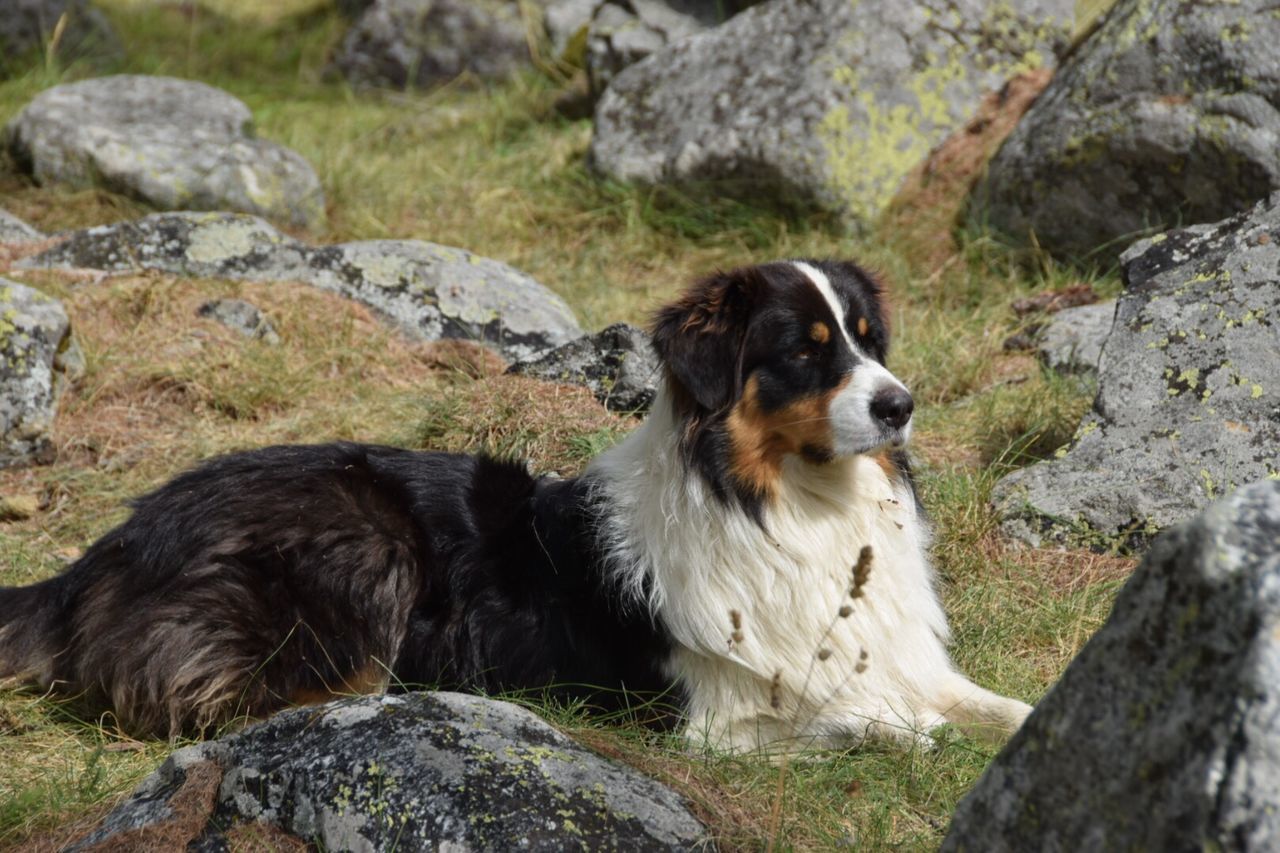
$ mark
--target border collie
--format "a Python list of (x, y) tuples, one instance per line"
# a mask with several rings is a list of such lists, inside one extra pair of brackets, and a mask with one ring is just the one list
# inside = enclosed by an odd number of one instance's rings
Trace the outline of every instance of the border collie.
[(911, 433), (912, 397), (885, 366), (887, 331), (879, 283), (851, 262), (776, 262), (708, 277), (658, 313), (652, 338), (665, 372), (648, 420), (573, 481), (532, 477), (523, 465), (493, 459), (347, 443), (276, 447), (218, 457), (136, 501), (132, 518), (97, 541), (65, 573), (32, 586), (0, 590), (0, 675), (17, 676), (112, 709), (125, 729), (171, 736), (342, 694), (419, 686), (493, 693), (533, 689), (596, 706), (619, 707), (636, 695), (667, 695), (689, 737), (725, 749), (840, 747), (870, 735), (913, 742), (941, 723), (1004, 734), (1020, 725), (1030, 707), (980, 688), (956, 671), (946, 651), (948, 628), (926, 553), (928, 539), (902, 448)]

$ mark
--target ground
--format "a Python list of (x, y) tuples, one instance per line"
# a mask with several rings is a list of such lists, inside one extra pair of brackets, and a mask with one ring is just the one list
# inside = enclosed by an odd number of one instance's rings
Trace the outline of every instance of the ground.
[[(1090, 391), (1000, 347), (1019, 323), (1009, 303), (1036, 291), (1086, 281), (1106, 295), (1119, 289), (1113, 273), (1064, 268), (1035, 253), (1015, 252), (973, 228), (923, 243), (896, 206), (892, 225), (855, 240), (821, 218), (804, 219), (714, 197), (600, 184), (583, 165), (591, 124), (556, 117), (557, 79), (539, 72), (490, 88), (465, 79), (429, 92), (369, 96), (322, 77), (323, 59), (343, 24), (323, 3), (292, 0), (262, 17), (257, 4), (232, 0), (172, 6), (116, 0), (104, 3), (129, 47), (128, 71), (193, 77), (226, 88), (253, 108), (259, 134), (295, 148), (318, 169), (328, 198), (328, 230), (294, 235), (317, 242), (377, 238), (419, 238), (459, 246), (523, 269), (569, 300), (588, 330), (621, 320), (638, 323), (691, 278), (714, 269), (796, 256), (850, 256), (879, 271), (890, 287), (894, 341), (889, 366), (911, 386), (919, 407), (914, 451), (923, 497), (935, 530), (934, 549), (960, 667), (982, 685), (1034, 703), (1103, 620), (1133, 560), (1101, 553), (1015, 550), (997, 536), (987, 494), (1001, 473), (1048, 455), (1069, 438), (1090, 400)], [(606, 413), (584, 392), (502, 377), (497, 357), (470, 346), (411, 343), (397, 336), (359, 306), (298, 286), (185, 280), (159, 275), (109, 277), (5, 272), (13, 253), (0, 253), (0, 271), (63, 298), (86, 357), (86, 374), (67, 393), (55, 427), (56, 462), (48, 466), (0, 471), (0, 496), (20, 509), (0, 525), (0, 584), (25, 584), (54, 573), (127, 513), (125, 502), (208, 454), (271, 443), (342, 438), (416, 446), (492, 450), (531, 457), (540, 469), (570, 473), (633, 426), (634, 421)], [(928, 752), (875, 746), (775, 766), (751, 757), (688, 753), (681, 743), (617, 722), (586, 721), (572, 709), (539, 707), (557, 726), (608, 756), (634, 764), (685, 791), (725, 849), (824, 849), (842, 843), (862, 849), (936, 848), (956, 803), (994, 755), (992, 747), (946, 732)], [(0, 848), (53, 849), (107, 809), (168, 754), (170, 743), (129, 739), (106, 717), (85, 718), (77, 709), (12, 686), (0, 689)], [(0, 161), (0, 204), (46, 232), (145, 214), (138, 204), (108, 193), (37, 188)], [(232, 296), (251, 300), (271, 318), (283, 342), (277, 347), (245, 338), (195, 314), (203, 300)], [(0, 85), (0, 123), (46, 86), (90, 73), (54, 60)]]

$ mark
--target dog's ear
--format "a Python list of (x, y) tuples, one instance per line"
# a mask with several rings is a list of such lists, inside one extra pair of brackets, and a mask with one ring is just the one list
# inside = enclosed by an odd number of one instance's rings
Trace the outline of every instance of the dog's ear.
[(749, 268), (729, 273), (720, 273), (698, 282), (673, 303), (659, 310), (653, 325), (653, 345), (658, 355), (679, 387), (700, 406), (710, 411), (718, 411), (732, 402), (741, 391), (742, 350), (753, 309), (765, 282), (757, 269)]

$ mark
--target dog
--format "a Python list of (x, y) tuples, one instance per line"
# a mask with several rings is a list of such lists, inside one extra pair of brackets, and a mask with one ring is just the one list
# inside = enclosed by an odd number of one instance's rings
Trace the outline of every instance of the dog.
[(60, 575), (28, 587), (0, 589), (0, 672), (109, 708), (128, 731), (174, 736), (341, 695), (426, 686), (494, 694), (533, 690), (597, 708), (621, 708), (659, 696), (692, 740), (725, 750), (845, 748), (871, 735), (914, 744), (943, 722), (995, 737), (1019, 727), (1030, 707), (980, 688), (957, 671), (947, 653), (948, 627), (927, 556), (928, 538), (904, 449), (910, 435), (914, 400), (885, 364), (889, 340), (881, 285), (852, 261), (780, 261), (709, 276), (657, 313), (652, 338), (664, 372), (648, 419), (574, 479), (536, 478), (521, 464), (497, 459), (348, 443), (272, 447), (215, 458), (134, 502), (134, 513)]

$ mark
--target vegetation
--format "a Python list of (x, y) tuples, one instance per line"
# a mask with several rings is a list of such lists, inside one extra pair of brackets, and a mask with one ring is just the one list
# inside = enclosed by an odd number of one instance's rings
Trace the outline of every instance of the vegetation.
[[(377, 238), (420, 238), (463, 247), (521, 268), (566, 297), (588, 329), (619, 320), (638, 322), (685, 283), (706, 271), (791, 256), (849, 256), (879, 271), (891, 285), (895, 344), (890, 367), (913, 388), (919, 409), (915, 453), (959, 665), (981, 684), (1032, 702), (1039, 698), (1102, 620), (1131, 562), (1102, 553), (1013, 550), (995, 534), (988, 490), (1005, 471), (1046, 456), (1067, 440), (1089, 403), (1090, 389), (1042, 370), (1030, 356), (1002, 352), (1002, 341), (1018, 327), (1008, 304), (1017, 297), (1085, 279), (1106, 294), (1118, 289), (1113, 276), (1063, 268), (1034, 253), (1014, 252), (980, 231), (926, 235), (899, 227), (851, 237), (820, 217), (802, 217), (702, 194), (631, 188), (598, 181), (584, 165), (591, 123), (560, 119), (552, 108), (562, 82), (540, 73), (488, 88), (463, 79), (430, 92), (370, 96), (323, 77), (323, 63), (344, 24), (321, 0), (260, 4), (239, 0), (168, 5), (103, 1), (128, 45), (127, 71), (193, 77), (227, 89), (253, 108), (260, 134), (296, 149), (318, 169), (328, 197), (328, 230), (299, 237), (320, 242)], [(87, 372), (65, 396), (55, 429), (56, 461), (50, 466), (0, 471), (0, 496), (39, 508), (0, 524), (0, 584), (24, 584), (51, 575), (126, 514), (125, 501), (209, 454), (268, 443), (339, 438), (528, 455), (540, 468), (571, 472), (633, 425), (600, 409), (585, 393), (502, 377), (495, 357), (468, 345), (427, 345), (404, 342), (359, 307), (303, 287), (136, 276), (7, 273), (0, 254), (0, 271), (63, 298), (86, 356)], [(555, 723), (596, 749), (653, 773), (688, 794), (725, 849), (935, 848), (955, 805), (993, 756), (992, 748), (945, 731), (935, 749), (911, 751), (876, 745), (777, 766), (755, 757), (691, 753), (684, 744), (619, 721), (588, 720), (575, 709), (536, 706)], [(75, 707), (11, 685), (0, 690), (0, 848), (51, 848), (80, 832), (163, 759), (171, 744), (125, 737), (110, 717), (88, 718)], [(73, 192), (35, 186), (0, 162), (2, 206), (46, 231), (98, 224), (145, 213), (137, 203), (102, 191)], [(249, 298), (269, 315), (284, 341), (278, 348), (245, 339), (195, 314), (199, 303), (222, 295)], [(44, 88), (88, 73), (54, 59), (0, 85), (0, 123)]]

